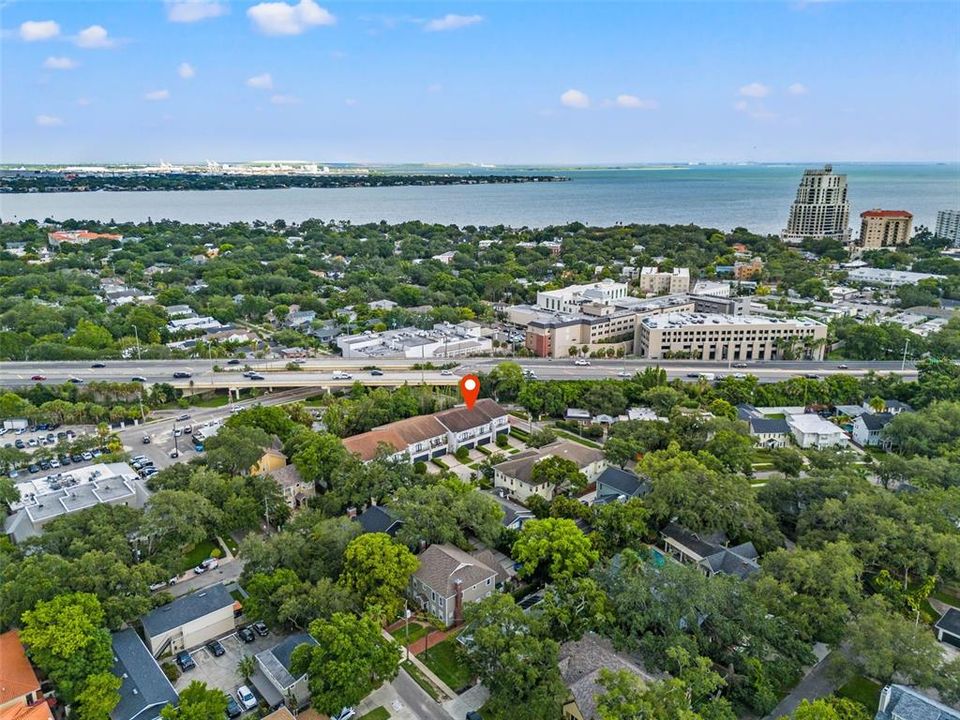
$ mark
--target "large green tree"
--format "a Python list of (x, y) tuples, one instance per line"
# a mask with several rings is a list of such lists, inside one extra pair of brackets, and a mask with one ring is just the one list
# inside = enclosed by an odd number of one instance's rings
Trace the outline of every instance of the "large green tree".
[(418, 560), (407, 548), (384, 533), (369, 533), (357, 537), (347, 546), (344, 556), (344, 566), (338, 582), (357, 597), (363, 608), (368, 609), (376, 608), (383, 618), (392, 619), (396, 617), (403, 605), (402, 596), (419, 564)]
[(194, 680), (180, 694), (179, 704), (177, 708), (169, 704), (162, 709), (160, 715), (163, 720), (218, 720), (226, 716), (227, 698), (223, 692), (215, 688), (208, 688), (206, 683)]
[(554, 580), (570, 579), (586, 573), (599, 558), (598, 552), (592, 548), (591, 543), (573, 520), (562, 518), (546, 518), (526, 522), (512, 548), (512, 558), (521, 564), (519, 574), (523, 577), (530, 577), (535, 575)]

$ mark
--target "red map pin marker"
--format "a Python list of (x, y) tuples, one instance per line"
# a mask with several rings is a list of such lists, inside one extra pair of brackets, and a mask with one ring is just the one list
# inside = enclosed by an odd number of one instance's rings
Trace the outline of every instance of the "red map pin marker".
[(459, 382), (459, 387), (461, 394), (468, 409), (472, 409), (478, 397), (480, 388), (479, 378), (475, 375), (464, 375)]

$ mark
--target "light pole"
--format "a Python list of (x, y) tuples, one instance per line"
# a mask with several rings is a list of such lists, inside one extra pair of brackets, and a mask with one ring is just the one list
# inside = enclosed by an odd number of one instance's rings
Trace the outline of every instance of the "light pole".
[(904, 348), (901, 365), (901, 373), (904, 372), (908, 349), (910, 339), (908, 337), (905, 342)]
[(142, 360), (141, 355), (141, 350), (137, 326), (134, 323), (133, 327), (135, 335), (137, 347), (138, 361)]

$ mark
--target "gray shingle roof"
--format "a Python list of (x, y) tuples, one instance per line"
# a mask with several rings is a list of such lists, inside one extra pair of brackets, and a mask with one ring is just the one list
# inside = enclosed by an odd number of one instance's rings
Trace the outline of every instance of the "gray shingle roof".
[(455, 408), (437, 413), (433, 416), (446, 428), (453, 432), (463, 432), (488, 423), (494, 419), (506, 416), (507, 412), (492, 399), (479, 399), (472, 409), (462, 408)]
[(882, 429), (895, 417), (889, 413), (878, 413), (874, 414), (866, 413), (860, 416), (860, 420), (862, 420), (869, 431), (877, 431)]
[(143, 629), (151, 637), (155, 637), (167, 631), (226, 607), (233, 607), (234, 600), (222, 584), (217, 584), (200, 591), (179, 598), (168, 604), (155, 609), (142, 618)]
[(402, 522), (394, 517), (388, 509), (381, 506), (371, 506), (358, 516), (357, 520), (363, 528), (364, 532), (369, 533), (386, 533), (392, 536), (395, 535), (399, 527)]
[(433, 544), (418, 556), (420, 565), (414, 575), (419, 580), (443, 598), (454, 597), (456, 590), (456, 582), (459, 580), (463, 589), (469, 588), (489, 578), (497, 576), (497, 572), (462, 550), (448, 544)]
[(751, 432), (757, 434), (789, 434), (790, 430), (786, 420), (782, 418), (750, 418), (749, 421)]
[(884, 688), (881, 694), (880, 707), (876, 713), (875, 720), (960, 720), (960, 712), (931, 699), (915, 690), (906, 686), (893, 684)]
[(569, 460), (577, 464), (578, 468), (582, 469), (593, 463), (600, 461), (604, 457), (602, 451), (573, 442), (564, 440), (559, 440), (535, 450), (526, 450), (495, 466), (496, 470), (507, 476), (530, 485), (533, 469), (536, 463), (548, 457), (553, 456)]
[(619, 468), (607, 467), (597, 478), (598, 489), (603, 486), (629, 498), (645, 495), (650, 489), (649, 483), (631, 472)]
[(581, 640), (564, 643), (559, 650), (559, 668), (564, 681), (571, 691), (582, 715), (586, 720), (594, 720), (596, 716), (596, 697), (605, 691), (599, 683), (599, 671), (604, 668), (613, 671), (625, 670), (640, 677), (644, 683), (649, 683), (654, 679), (628, 657), (615, 651), (610, 641), (593, 633), (586, 633)]
[(111, 720), (153, 720), (158, 717), (162, 708), (168, 704), (178, 705), (178, 695), (134, 629), (130, 628), (112, 634), (112, 644), (114, 659), (113, 674), (121, 679), (120, 701), (110, 714)]
[(960, 638), (960, 610), (953, 608), (949, 608), (940, 618), (935, 624), (935, 627)]

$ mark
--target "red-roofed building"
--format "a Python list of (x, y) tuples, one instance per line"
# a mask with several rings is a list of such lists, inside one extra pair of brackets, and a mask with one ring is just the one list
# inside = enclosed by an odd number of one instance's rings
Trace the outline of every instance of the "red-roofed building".
[(873, 209), (861, 212), (861, 227), (860, 234), (857, 244), (861, 249), (868, 250), (909, 244), (912, 236), (912, 214), (902, 210), (889, 210)]
[[(5, 713), (10, 709), (32, 705), (42, 701), (40, 683), (19, 639), (18, 630), (11, 630), (0, 635), (0, 713)], [(12, 717), (20, 718), (15, 713)], [(7, 718), (5, 714), (0, 717)]]
[(48, 234), (48, 242), (51, 247), (58, 248), (62, 243), (74, 244), (85, 244), (92, 240), (102, 239), (107, 240), (119, 241), (123, 240), (123, 236), (119, 234), (103, 233), (97, 233), (85, 230), (74, 230), (72, 231), (57, 231)]

